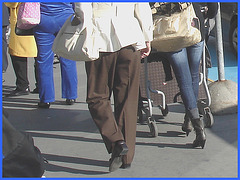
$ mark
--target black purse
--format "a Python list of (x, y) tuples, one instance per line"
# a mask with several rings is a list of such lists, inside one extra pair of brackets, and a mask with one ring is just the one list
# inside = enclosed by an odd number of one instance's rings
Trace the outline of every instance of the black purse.
[(21, 36), (30, 36), (34, 35), (33, 32), (33, 28), (29, 29), (21, 29), (17, 27), (17, 24), (15, 27), (15, 34)]

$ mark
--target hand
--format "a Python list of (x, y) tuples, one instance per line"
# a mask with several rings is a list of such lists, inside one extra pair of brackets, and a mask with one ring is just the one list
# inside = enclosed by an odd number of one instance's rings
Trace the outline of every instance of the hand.
[(151, 50), (151, 47), (150, 42), (146, 42), (146, 48), (140, 50), (141, 54), (141, 58), (145, 58), (146, 57), (150, 54)]

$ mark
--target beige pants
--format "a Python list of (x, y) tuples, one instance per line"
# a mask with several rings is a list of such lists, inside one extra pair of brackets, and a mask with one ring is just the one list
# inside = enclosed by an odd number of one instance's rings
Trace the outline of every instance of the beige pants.
[[(116, 52), (108, 53), (101, 53), (98, 60), (90, 62), (86, 62), (87, 82), (87, 101), (90, 112), (94, 121), (99, 129), (107, 149), (111, 154), (114, 143), (118, 140), (125, 140), (129, 150), (127, 154), (123, 159), (123, 163), (129, 164), (132, 162), (135, 150), (136, 134), (137, 113), (139, 88), (140, 62), (140, 52), (135, 50), (131, 45)], [(110, 97), (113, 92), (114, 104), (114, 114), (112, 111)]]

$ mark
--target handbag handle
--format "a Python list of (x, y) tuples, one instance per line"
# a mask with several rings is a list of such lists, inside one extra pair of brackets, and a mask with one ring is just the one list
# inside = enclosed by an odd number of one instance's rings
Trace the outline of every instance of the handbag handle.
[(71, 22), (72, 27), (73, 26), (76, 26), (80, 24), (82, 22), (75, 16), (77, 15), (75, 15)]

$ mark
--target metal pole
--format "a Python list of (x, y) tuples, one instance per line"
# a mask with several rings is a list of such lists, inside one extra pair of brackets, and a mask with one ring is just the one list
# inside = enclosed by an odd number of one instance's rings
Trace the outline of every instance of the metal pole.
[(216, 51), (217, 51), (218, 67), (218, 77), (219, 81), (223, 81), (225, 80), (224, 63), (223, 47), (222, 34), (221, 18), (220, 9), (220, 3), (218, 3), (218, 10), (217, 14), (215, 18), (216, 22), (216, 28), (214, 29), (216, 29), (215, 33), (216, 31), (216, 42), (217, 46)]

